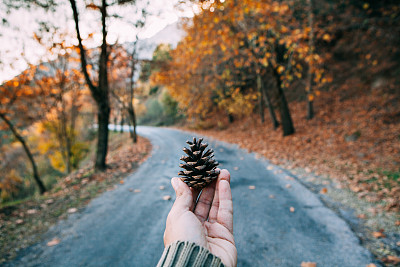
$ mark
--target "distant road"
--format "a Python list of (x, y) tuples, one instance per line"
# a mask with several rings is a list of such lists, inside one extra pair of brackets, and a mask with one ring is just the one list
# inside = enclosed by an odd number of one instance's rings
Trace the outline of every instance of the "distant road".
[[(152, 155), (136, 172), (128, 177), (123, 185), (112, 191), (106, 192), (94, 200), (81, 212), (71, 215), (68, 220), (60, 222), (45, 235), (42, 242), (22, 251), (16, 260), (5, 265), (10, 266), (155, 266), (163, 250), (163, 233), (167, 214), (173, 203), (174, 194), (170, 184), (170, 178), (176, 175), (179, 169), (179, 161), (185, 141), (192, 137), (186, 133), (170, 129), (150, 127), (138, 127), (139, 134), (150, 139), (153, 145)], [(318, 198), (295, 180), (284, 179), (288, 174), (276, 167), (271, 167), (266, 159), (258, 159), (233, 145), (211, 141), (210, 145), (215, 149), (217, 160), (231, 172), (231, 182), (234, 204), (234, 230), (238, 253), (238, 266), (299, 266), (303, 261), (316, 262), (318, 267), (338, 266), (343, 267), (363, 267), (372, 262), (370, 253), (360, 245), (358, 240), (346, 223), (320, 202)], [(45, 243), (57, 236), (62, 240), (57, 246), (47, 247)], [(173, 200), (167, 201), (163, 200), (163, 195), (171, 195)], [(130, 192), (129, 188), (142, 190), (138, 193)], [(160, 190), (159, 186), (165, 186), (165, 190)], [(254, 185), (255, 189), (250, 191), (249, 187)], [(289, 211), (292, 206), (295, 212)]]

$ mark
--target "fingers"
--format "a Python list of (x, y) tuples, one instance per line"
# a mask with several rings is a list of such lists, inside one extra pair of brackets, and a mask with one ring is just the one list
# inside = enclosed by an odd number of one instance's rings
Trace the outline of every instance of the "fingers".
[(192, 197), (193, 199), (192, 204), (190, 208), (191, 211), (194, 211), (195, 206), (196, 208), (196, 203), (199, 195), (201, 191), (201, 189), (197, 189), (191, 188), (190, 189), (192, 192)]
[(208, 216), (209, 216), (209, 212), (211, 208), (211, 205), (213, 201), (215, 190), (216, 185), (216, 181), (213, 181), (210, 185), (203, 189), (203, 190), (199, 198), (194, 212), (197, 217), (202, 223), (207, 220)]
[(184, 211), (188, 210), (192, 207), (193, 201), (193, 197), (192, 192), (190, 189), (180, 178), (175, 177), (171, 179), (171, 183), (175, 191), (176, 195), (176, 199), (170, 212), (175, 211)]
[(210, 210), (209, 217), (209, 221), (212, 223), (216, 221), (217, 221), (217, 217), (220, 203), (219, 198), (219, 191), (220, 181), (223, 180), (228, 181), (226, 182), (230, 183), (230, 173), (225, 169), (221, 170), (220, 171), (220, 172), (216, 186), (212, 206)]
[(217, 222), (224, 226), (232, 233), (233, 233), (233, 209), (232, 196), (229, 182), (226, 180), (221, 180), (219, 183), (219, 207), (217, 217)]

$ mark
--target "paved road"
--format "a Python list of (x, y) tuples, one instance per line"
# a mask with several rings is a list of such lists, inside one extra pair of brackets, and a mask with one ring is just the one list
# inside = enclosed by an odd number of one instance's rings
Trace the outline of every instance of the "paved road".
[[(46, 234), (42, 242), (22, 252), (16, 261), (5, 264), (9, 266), (155, 266), (163, 250), (163, 233), (166, 217), (174, 199), (166, 201), (161, 198), (165, 195), (174, 196), (169, 179), (178, 173), (181, 148), (190, 136), (186, 133), (169, 129), (146, 127), (138, 127), (139, 134), (150, 139), (153, 145), (152, 156), (117, 189), (103, 194), (94, 200), (82, 211), (59, 223)], [(268, 160), (258, 159), (233, 145), (210, 141), (211, 145), (216, 151), (216, 158), (222, 163), (222, 167), (231, 171), (231, 183), (234, 201), (234, 230), (238, 253), (238, 266), (299, 266), (304, 261), (316, 262), (320, 266), (359, 267), (372, 262), (370, 253), (360, 245), (358, 240), (349, 228), (347, 224), (321, 203), (316, 196), (294, 180), (287, 180), (285, 170), (281, 174), (278, 167), (268, 171)], [(46, 243), (54, 237), (62, 239), (59, 245), (47, 248)], [(129, 188), (141, 189), (140, 193), (129, 192)], [(166, 187), (162, 192), (158, 187), (162, 185)], [(249, 185), (255, 185), (254, 191), (249, 189)], [(290, 212), (290, 207), (294, 207), (296, 211)], [(291, 188), (285, 187), (290, 182)], [(272, 194), (276, 198), (268, 198)]]

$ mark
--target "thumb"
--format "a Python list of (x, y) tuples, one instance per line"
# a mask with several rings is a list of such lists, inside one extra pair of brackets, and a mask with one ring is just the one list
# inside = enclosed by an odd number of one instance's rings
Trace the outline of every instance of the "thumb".
[(176, 195), (176, 199), (172, 208), (172, 209), (185, 210), (189, 210), (192, 204), (193, 200), (192, 192), (190, 189), (180, 178), (174, 177), (171, 181), (172, 186), (175, 191)]

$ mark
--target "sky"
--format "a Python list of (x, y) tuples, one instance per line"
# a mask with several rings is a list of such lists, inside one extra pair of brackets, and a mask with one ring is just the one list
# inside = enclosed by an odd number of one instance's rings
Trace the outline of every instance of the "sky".
[[(10, 79), (17, 75), (26, 68), (28, 63), (33, 64), (37, 64), (40, 60), (44, 61), (52, 59), (44, 49), (33, 37), (34, 32), (38, 32), (39, 26), (39, 21), (45, 21), (60, 28), (71, 34), (71, 39), (66, 41), (75, 45), (77, 44), (74, 21), (72, 19), (72, 12), (68, 1), (62, 1), (56, 12), (46, 12), (41, 9), (33, 9), (29, 10), (21, 9), (14, 11), (10, 14), (5, 14), (4, 11), (0, 11), (0, 16), (6, 18), (9, 22), (9, 26), (1, 26), (0, 37), (0, 83)], [(189, 6), (178, 10), (175, 6), (178, 0), (150, 0), (147, 9), (150, 14), (147, 19), (145, 28), (140, 31), (139, 36), (140, 39), (149, 38), (168, 25), (177, 21), (181, 17), (189, 17), (193, 16), (193, 11)], [(109, 8), (109, 14), (116, 13), (123, 19), (108, 19), (108, 43), (113, 43), (117, 42), (122, 43), (135, 40), (136, 30), (129, 24), (136, 20), (136, 8), (133, 6), (125, 6), (122, 8)], [(94, 33), (92, 40), (85, 43), (88, 47), (94, 47), (99, 45), (101, 40), (99, 15), (97, 11), (89, 11), (85, 10), (82, 1), (77, 1), (80, 14), (81, 25), (80, 25), (82, 36), (87, 37), (89, 33)], [(138, 0), (136, 7), (140, 8), (145, 5), (145, 0)]]

